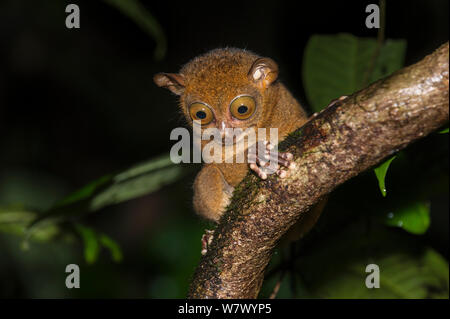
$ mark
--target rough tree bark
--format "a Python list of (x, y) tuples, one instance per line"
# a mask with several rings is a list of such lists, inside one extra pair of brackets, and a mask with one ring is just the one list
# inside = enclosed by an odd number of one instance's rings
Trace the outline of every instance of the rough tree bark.
[(416, 64), (402, 69), (354, 94), (342, 102), (329, 106), (280, 144), (279, 149), (286, 150), (294, 154), (296, 168), (288, 178), (282, 180), (272, 176), (264, 182), (251, 175), (247, 176), (235, 191), (231, 204), (215, 231), (214, 238), (206, 255), (201, 260), (192, 279), (188, 298), (257, 298), (264, 276), (264, 272), (274, 249), (282, 236), (296, 221), (307, 213), (310, 207), (339, 185), (381, 161), (416, 140), (427, 135), (448, 122), (449, 112), (449, 47), (448, 42)]

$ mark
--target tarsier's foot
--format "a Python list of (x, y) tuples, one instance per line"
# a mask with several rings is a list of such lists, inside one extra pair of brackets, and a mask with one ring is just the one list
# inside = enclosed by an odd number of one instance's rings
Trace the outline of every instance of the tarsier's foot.
[(292, 161), (294, 156), (290, 153), (284, 153), (278, 152), (273, 150), (274, 146), (270, 143), (264, 140), (265, 149), (263, 152), (259, 152), (255, 155), (249, 155), (250, 169), (254, 171), (261, 179), (267, 179), (267, 176), (271, 174), (276, 173), (280, 178), (284, 178), (288, 176), (288, 171), (295, 168), (295, 163)]
[(215, 230), (210, 230), (206, 229), (205, 231), (205, 235), (204, 233), (201, 240), (202, 243), (202, 247), (201, 254), (204, 255), (207, 253), (209, 245), (211, 245), (213, 239), (214, 231)]

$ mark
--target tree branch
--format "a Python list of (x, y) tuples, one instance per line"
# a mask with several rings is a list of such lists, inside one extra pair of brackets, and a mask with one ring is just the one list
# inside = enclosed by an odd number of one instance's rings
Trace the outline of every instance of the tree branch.
[(215, 231), (214, 238), (206, 255), (201, 260), (195, 272), (188, 296), (192, 298), (257, 298), (263, 280), (265, 269), (277, 244), (284, 233), (316, 203), (339, 185), (367, 169), (416, 140), (427, 135), (448, 122), (449, 112), (449, 47), (448, 42), (413, 66), (404, 68), (358, 92), (343, 101), (329, 106), (280, 144), (279, 149), (291, 152), (294, 156), (297, 167), (287, 179), (278, 179), (273, 176), (263, 182), (252, 175), (247, 176), (235, 191), (232, 202)]

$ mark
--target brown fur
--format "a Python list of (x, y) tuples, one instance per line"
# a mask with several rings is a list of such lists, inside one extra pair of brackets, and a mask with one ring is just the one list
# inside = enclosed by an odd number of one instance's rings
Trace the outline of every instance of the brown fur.
[[(265, 60), (255, 54), (245, 50), (229, 48), (214, 50), (193, 59), (182, 68), (179, 74), (157, 74), (154, 81), (159, 85), (169, 89), (180, 96), (180, 106), (188, 121), (192, 126), (192, 120), (189, 114), (189, 104), (200, 101), (209, 105), (214, 113), (215, 120), (201, 128), (215, 127), (219, 128), (223, 121), (228, 128), (278, 128), (278, 136), (281, 141), (286, 135), (302, 125), (307, 119), (306, 113), (284, 85), (276, 80), (278, 69), (273, 61), (269, 59)], [(197, 213), (210, 220), (218, 221), (228, 203), (234, 187), (244, 178), (248, 171), (248, 163), (219, 164), (213, 163), (205, 165), (196, 178), (194, 185), (194, 207)], [(231, 100), (240, 94), (247, 94), (254, 97), (257, 106), (254, 114), (248, 120), (237, 120), (230, 114), (229, 107)], [(258, 59), (263, 67), (252, 77), (252, 68)], [(264, 76), (260, 79), (254, 78), (262, 72)], [(209, 141), (203, 141), (203, 146)]]

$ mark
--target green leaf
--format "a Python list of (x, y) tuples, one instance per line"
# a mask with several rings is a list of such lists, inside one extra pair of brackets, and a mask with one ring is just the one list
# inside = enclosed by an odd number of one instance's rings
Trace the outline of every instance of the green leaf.
[(134, 166), (117, 174), (105, 176), (91, 183), (58, 202), (55, 206), (42, 214), (29, 226), (28, 231), (30, 232), (34, 229), (45, 225), (66, 220), (73, 217), (77, 217), (87, 213), (96, 211), (108, 205), (112, 205), (136, 198), (156, 191), (164, 186), (174, 182), (185, 176), (189, 171), (186, 167), (172, 163), (168, 154), (167, 154)]
[(167, 49), (167, 43), (165, 35), (159, 23), (153, 16), (139, 1), (135, 0), (103, 0), (112, 6), (116, 7), (120, 11), (134, 21), (138, 26), (152, 37), (156, 42), (156, 47), (154, 52), (154, 56), (156, 60), (161, 60), (165, 56)]
[(384, 162), (376, 168), (374, 170), (376, 176), (378, 180), (379, 188), (383, 196), (384, 197), (385, 197), (387, 193), (385, 185), (385, 179), (387, 171), (391, 163), (396, 157), (396, 156), (391, 157), (391, 158)]
[(82, 239), (84, 244), (84, 253), (85, 261), (89, 264), (93, 264), (97, 259), (100, 251), (100, 247), (98, 239), (96, 234), (93, 229), (76, 223), (75, 227)]
[(426, 253), (424, 257), (428, 262), (430, 269), (436, 277), (441, 278), (448, 284), (449, 280), (449, 267), (447, 262), (444, 258), (435, 251), (430, 249), (426, 251)]
[(95, 230), (91, 228), (77, 223), (75, 226), (76, 231), (80, 234), (84, 244), (84, 255), (85, 259), (88, 264), (92, 264), (96, 262), (98, 258), (100, 251), (101, 246), (102, 246), (109, 250), (112, 258), (115, 262), (119, 262), (123, 260), (123, 255), (119, 245), (111, 238), (104, 234), (97, 234)]
[(404, 207), (393, 211), (388, 213), (385, 220), (387, 225), (392, 226), (399, 227), (413, 234), (424, 234), (429, 227), (430, 223), (430, 214), (429, 203), (423, 202), (417, 202)]
[(164, 186), (178, 180), (186, 174), (186, 169), (180, 165), (173, 163), (168, 155), (166, 155), (135, 166), (127, 170), (116, 175), (113, 179), (113, 183), (94, 196), (89, 203), (89, 210), (94, 211), (111, 204), (116, 204), (122, 202), (148, 194), (158, 190)]
[[(357, 222), (350, 224), (320, 243), (316, 242), (309, 247), (303, 247), (303, 255), (309, 258), (299, 258), (296, 268), (304, 282), (297, 298), (361, 298), (365, 299), (386, 298), (404, 299), (431, 298), (448, 298), (449, 288), (449, 269), (448, 262), (434, 250), (423, 245), (408, 234), (396, 232), (389, 228), (373, 224), (369, 233), (365, 226), (367, 222), (362, 219)], [(364, 283), (368, 275), (365, 268), (370, 264), (378, 265), (380, 272), (380, 288), (368, 289)]]
[[(406, 44), (406, 40), (396, 40), (388, 39), (381, 48), (375, 62), (373, 70), (369, 77), (367, 74), (371, 60), (375, 55), (377, 44), (376, 40), (371, 38), (359, 38), (349, 34), (339, 34), (335, 35), (313, 35), (308, 42), (305, 51), (303, 61), (303, 82), (307, 98), (313, 110), (317, 112), (323, 109), (333, 100), (343, 95), (350, 95), (370, 83), (390, 74), (403, 66)], [(366, 77), (367, 83), (363, 83)]]
[(86, 199), (93, 195), (96, 191), (106, 184), (112, 180), (112, 176), (111, 175), (107, 175), (100, 178), (88, 184), (82, 188), (74, 192), (60, 201), (55, 205), (55, 207), (64, 206)]
[[(0, 232), (12, 234), (19, 236), (24, 236), (26, 232), (27, 226), (32, 221), (36, 218), (36, 212), (15, 208), (4, 208), (0, 207)], [(54, 225), (48, 225), (47, 227), (43, 227), (34, 233), (31, 239), (43, 242), (45, 241), (49, 241), (56, 238), (61, 238), (61, 232), (59, 228)], [(28, 241), (29, 237), (24, 239), (23, 246), (28, 246)]]
[(112, 259), (116, 262), (121, 262), (123, 258), (123, 255), (120, 246), (113, 239), (108, 236), (104, 234), (99, 235), (99, 240), (102, 245), (110, 251)]
[(448, 135), (449, 131), (449, 127), (446, 128), (438, 132), (441, 134), (446, 134), (447, 133)]

